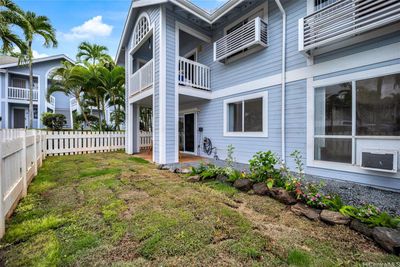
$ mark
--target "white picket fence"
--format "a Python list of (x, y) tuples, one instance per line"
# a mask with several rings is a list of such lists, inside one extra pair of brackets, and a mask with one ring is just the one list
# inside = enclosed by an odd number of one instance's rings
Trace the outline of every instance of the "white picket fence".
[(140, 131), (139, 135), (140, 139), (140, 150), (148, 150), (152, 149), (152, 141), (153, 135), (152, 137), (152, 132)]
[(52, 132), (35, 130), (15, 129), (2, 129), (0, 132), (0, 238), (5, 234), (5, 220), (12, 212), (20, 199), (26, 195), (28, 186), (32, 180), (37, 174), (38, 169), (41, 165), (46, 156), (107, 152), (125, 148), (125, 136), (124, 132), (82, 132), (68, 131)]

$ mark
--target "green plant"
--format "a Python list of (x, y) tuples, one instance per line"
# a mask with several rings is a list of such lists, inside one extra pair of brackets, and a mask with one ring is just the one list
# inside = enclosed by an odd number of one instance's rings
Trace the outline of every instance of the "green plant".
[(321, 192), (321, 188), (325, 185), (322, 182), (318, 184), (313, 183), (309, 183), (305, 185), (300, 196), (300, 199), (302, 199), (304, 203), (311, 207), (316, 208), (326, 208), (326, 204), (323, 201), (330, 198), (330, 196), (325, 195)]
[(235, 148), (234, 147), (232, 144), (229, 144), (227, 147), (227, 154), (226, 163), (226, 167), (231, 168), (233, 168), (233, 165), (235, 160), (233, 156)]
[(290, 154), (294, 159), (296, 165), (296, 169), (300, 180), (304, 179), (304, 166), (302, 157), (300, 151), (296, 150)]
[(327, 195), (322, 199), (322, 203), (329, 209), (335, 211), (339, 211), (343, 206), (344, 205), (342, 200), (340, 196), (338, 195), (332, 195), (334, 196)]
[(392, 228), (397, 228), (400, 223), (400, 217), (394, 217), (385, 212), (383, 212), (378, 208), (370, 204), (359, 207), (349, 206), (343, 206), (340, 210), (341, 213), (345, 215), (356, 219), (371, 226), (380, 226)]
[(264, 152), (257, 152), (249, 162), (250, 166), (251, 176), (254, 181), (258, 182), (262, 182), (266, 181), (271, 178), (274, 179), (277, 186), (283, 186), (284, 184), (282, 177), (280, 174), (279, 170), (276, 169), (275, 166), (278, 162), (278, 159), (275, 154), (270, 151)]
[(232, 169), (232, 171), (228, 176), (227, 182), (228, 180), (228, 182), (232, 182), (232, 183), (239, 179), (243, 179), (247, 176), (246, 175), (245, 173), (238, 170)]
[(55, 114), (47, 112), (46, 112), (42, 114), (42, 122), (48, 129), (55, 130), (61, 130), (64, 126), (66, 123), (66, 119), (64, 115), (62, 114)]
[(199, 163), (201, 164), (197, 167), (192, 166), (190, 167), (191, 173), (190, 171), (189, 176), (199, 175), (207, 169), (207, 166), (203, 163)]

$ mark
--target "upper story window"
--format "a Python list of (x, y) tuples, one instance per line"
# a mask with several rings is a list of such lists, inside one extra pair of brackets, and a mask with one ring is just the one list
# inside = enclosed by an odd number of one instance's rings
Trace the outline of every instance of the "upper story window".
[(134, 47), (141, 43), (146, 37), (146, 36), (150, 31), (150, 22), (147, 14), (146, 13), (142, 13), (139, 17), (134, 28), (133, 39), (132, 47)]
[(339, 0), (314, 0), (314, 10), (317, 11), (327, 6), (328, 5), (332, 4), (338, 1)]
[(266, 22), (267, 12), (267, 1), (265, 4), (261, 5), (224, 28), (224, 36), (214, 43), (214, 61), (219, 61), (223, 63), (227, 63), (246, 55), (257, 51), (268, 46), (267, 24)]

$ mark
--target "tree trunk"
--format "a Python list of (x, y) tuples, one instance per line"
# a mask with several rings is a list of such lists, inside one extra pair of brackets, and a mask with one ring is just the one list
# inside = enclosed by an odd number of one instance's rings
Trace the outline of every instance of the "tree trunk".
[(96, 103), (98, 111), (99, 119), (99, 128), (101, 132), (102, 130), (102, 122), (100, 108), (99, 100), (99, 96), (97, 94), (96, 96)]
[(85, 121), (86, 125), (89, 125), (89, 122), (87, 116), (84, 111), (83, 108), (82, 104), (80, 100), (80, 94), (76, 94), (78, 95), (75, 95), (75, 97), (79, 106), (81, 109), (82, 114)]
[[(28, 51), (29, 69), (29, 128), (33, 128), (33, 77), (32, 58), (32, 41), (29, 41), (28, 44)], [(39, 109), (38, 112), (39, 114)]]

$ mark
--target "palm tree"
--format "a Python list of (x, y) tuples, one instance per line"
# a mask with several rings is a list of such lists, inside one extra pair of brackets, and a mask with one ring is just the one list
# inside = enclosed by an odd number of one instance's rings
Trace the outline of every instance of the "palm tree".
[(114, 66), (111, 70), (101, 65), (98, 70), (100, 75), (99, 76), (99, 88), (104, 90), (105, 94), (105, 100), (109, 102), (109, 105), (116, 106), (117, 110), (115, 120), (115, 126), (119, 129), (121, 113), (120, 105), (121, 91), (122, 91), (124, 95), (124, 90), (123, 86), (125, 81), (125, 69), (120, 66)]
[(83, 86), (85, 93), (85, 98), (89, 99), (94, 101), (95, 106), (96, 106), (99, 113), (99, 126), (100, 132), (102, 129), (102, 121), (103, 123), (102, 115), (105, 111), (104, 106), (105, 106), (104, 102), (105, 98), (105, 90), (100, 86), (100, 82), (99, 78), (101, 74), (99, 71), (100, 65), (95, 64), (91, 64), (84, 60), (83, 64), (74, 67), (72, 77), (75, 81)]
[(88, 42), (83, 42), (78, 46), (77, 60), (82, 62), (83, 61), (88, 61), (92, 63), (93, 64), (103, 63), (111, 60), (112, 61), (111, 57), (107, 54), (108, 50), (109, 49), (105, 46), (94, 44), (92, 44)]
[(55, 30), (51, 24), (49, 19), (45, 16), (38, 16), (33, 12), (28, 11), (24, 15), (26, 23), (23, 29), (24, 32), (27, 49), (25, 56), (25, 60), (28, 64), (29, 68), (29, 78), (30, 82), (29, 87), (30, 91), (29, 102), (29, 124), (31, 129), (33, 126), (33, 74), (32, 63), (33, 59), (32, 48), (32, 44), (35, 37), (38, 36), (42, 37), (44, 41), (43, 45), (46, 47), (56, 47), (58, 43), (56, 39), (56, 34)]
[(18, 35), (12, 32), (11, 27), (12, 25), (16, 25), (22, 27), (25, 25), (25, 20), (23, 16), (23, 12), (16, 4), (9, 0), (0, 0), (0, 40), (2, 44), (1, 47), (1, 52), (6, 54), (11, 53), (15, 44), (22, 51), (26, 49), (24, 41), (20, 39)]
[(78, 80), (74, 78), (74, 71), (75, 65), (67, 61), (62, 62), (62, 67), (58, 68), (54, 71), (52, 73), (50, 77), (51, 81), (51, 85), (48, 89), (46, 97), (48, 101), (50, 97), (54, 92), (61, 92), (68, 96), (74, 96), (78, 104), (81, 109), (82, 114), (86, 124), (88, 125), (89, 121), (86, 114), (84, 109), (86, 105), (82, 96), (84, 92), (84, 88), (82, 84)]

